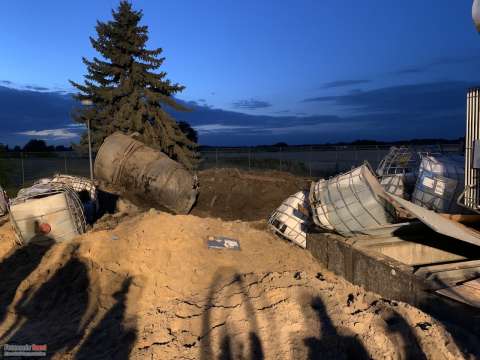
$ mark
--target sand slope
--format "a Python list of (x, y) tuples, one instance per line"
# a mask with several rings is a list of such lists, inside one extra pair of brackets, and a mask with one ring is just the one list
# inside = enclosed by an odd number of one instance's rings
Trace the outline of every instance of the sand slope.
[[(279, 239), (264, 229), (260, 223), (230, 222), (193, 216), (175, 216), (150, 210), (144, 214), (127, 218), (115, 229), (90, 232), (71, 243), (28, 247), (19, 249), (14, 246), (12, 233), (7, 224), (0, 228), (0, 290), (1, 343), (47, 343), (52, 358), (107, 359), (147, 358), (152, 359), (345, 359), (349, 358), (402, 359), (412, 358), (455, 359), (463, 356), (451, 335), (431, 317), (408, 305), (383, 299), (345, 281), (322, 268), (307, 251)], [(222, 235), (239, 239), (242, 251), (214, 250), (206, 249), (207, 235)]]

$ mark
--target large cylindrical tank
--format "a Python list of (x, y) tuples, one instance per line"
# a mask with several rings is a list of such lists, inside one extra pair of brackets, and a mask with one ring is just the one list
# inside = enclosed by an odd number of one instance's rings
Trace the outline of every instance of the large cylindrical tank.
[(163, 208), (179, 214), (185, 214), (189, 212), (196, 200), (198, 192), (198, 186), (196, 178), (182, 165), (161, 152), (153, 149), (127, 135), (118, 132), (111, 135), (105, 139), (97, 154), (94, 167), (95, 177), (110, 190), (128, 199), (137, 205), (143, 207)]

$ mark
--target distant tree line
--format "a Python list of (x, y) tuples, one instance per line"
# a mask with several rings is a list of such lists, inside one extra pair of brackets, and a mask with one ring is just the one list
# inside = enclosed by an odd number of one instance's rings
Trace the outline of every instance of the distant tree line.
[[(259, 148), (282, 147), (294, 147), (317, 146), (321, 145), (330, 146), (357, 146), (380, 145), (421, 145), (444, 144), (454, 144), (463, 143), (465, 140), (464, 136), (457, 139), (416, 139), (404, 140), (389, 142), (370, 140), (356, 140), (352, 142), (343, 142), (316, 144), (290, 145), (285, 142), (280, 142), (272, 144), (256, 145), (251, 147)], [(45, 140), (32, 139), (23, 146), (17, 145), (11, 148), (11, 147), (0, 143), (0, 152), (56, 152), (73, 151), (72, 146), (56, 145), (48, 145)], [(183, 122), (179, 122), (179, 125), (182, 130), (192, 141), (197, 142), (198, 138), (197, 132), (187, 123)], [(211, 148), (216, 148), (217, 146), (200, 146), (199, 149), (203, 150)], [(217, 147), (221, 148), (222, 146)]]
[[(465, 137), (461, 137), (456, 139), (444, 139), (438, 138), (416, 139), (392, 141), (361, 140), (356, 140), (351, 142), (319, 143), (312, 144), (290, 145), (285, 142), (280, 142), (272, 144), (266, 144), (250, 146), (235, 146), (239, 148), (245, 147), (260, 148), (268, 148), (275, 147), (279, 148), (292, 147), (321, 146), (358, 146), (393, 145), (391, 146), (400, 145), (418, 145), (457, 144), (465, 142)], [(230, 146), (213, 146), (203, 145), (198, 147), (200, 151), (213, 148), (232, 147)]]
[(0, 144), (0, 152), (56, 152), (71, 151), (73, 150), (71, 146), (57, 145), (56, 146), (52, 145), (48, 145), (45, 140), (31, 139), (25, 145), (21, 147), (22, 146), (17, 145), (11, 148), (8, 145)]

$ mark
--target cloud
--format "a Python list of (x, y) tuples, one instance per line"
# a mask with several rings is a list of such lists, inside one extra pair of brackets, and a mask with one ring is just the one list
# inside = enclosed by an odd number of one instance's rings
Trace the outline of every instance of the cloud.
[[(208, 107), (198, 103), (188, 112), (168, 110), (177, 121), (186, 121), (199, 132), (201, 144), (234, 146), (264, 144), (270, 144), (283, 141), (292, 144), (321, 143), (341, 141), (351, 141), (361, 138), (381, 140), (394, 140), (423, 137), (438, 138), (457, 138), (465, 134), (465, 103), (466, 89), (475, 84), (466, 82), (438, 82), (398, 86), (393, 86), (353, 93), (349, 91), (344, 95), (321, 97), (307, 99), (309, 111), (318, 106), (316, 115), (304, 115), (301, 107), (284, 114), (259, 115)], [(23, 144), (28, 137), (46, 138), (50, 143), (63, 144), (76, 140), (76, 136), (84, 130), (84, 125), (71, 122), (70, 115), (73, 108), (79, 105), (68, 95), (64, 95), (57, 92), (42, 92), (14, 89), (0, 86), (0, 143), (6, 143), (10, 145)], [(326, 100), (339, 107), (342, 115), (322, 113)]]
[(404, 67), (392, 73), (398, 75), (403, 75), (423, 73), (427, 72), (433, 68), (441, 66), (461, 64), (480, 60), (477, 56), (464, 56), (462, 57), (446, 57), (438, 58), (428, 63), (421, 65), (412, 66)]
[(237, 126), (218, 124), (204, 124), (206, 125), (201, 125), (193, 126), (196, 131), (201, 135), (205, 134), (218, 133), (226, 133), (234, 131), (249, 129), (251, 129), (251, 127), (247, 126)]
[(321, 87), (324, 89), (328, 89), (356, 85), (364, 84), (369, 83), (372, 81), (370, 80), (338, 80), (340, 81), (335, 81), (326, 83)]
[(475, 83), (447, 81), (445, 82), (439, 82), (409, 85), (401, 85), (382, 88), (356, 93), (352, 93), (336, 96), (323, 96), (304, 99), (303, 102), (331, 102), (344, 108), (352, 110), (357, 113), (391, 112), (409, 114), (436, 114), (448, 111), (464, 112), (465, 108), (465, 103), (466, 89)]
[(82, 129), (80, 130), (86, 129), (86, 125), (85, 124), (77, 123), (73, 123), (71, 124), (67, 124), (66, 126), (67, 128), (78, 129)]
[(78, 138), (79, 135), (77, 133), (73, 132), (66, 128), (60, 128), (58, 129), (38, 130), (33, 130), (18, 132), (15, 134), (21, 135), (38, 138), (48, 140), (66, 140)]
[(272, 106), (269, 102), (253, 99), (249, 99), (247, 100), (240, 100), (232, 104), (233, 108), (238, 109), (249, 110), (253, 110), (271, 107)]
[(40, 86), (28, 85), (24, 87), (29, 90), (40, 91), (48, 91), (51, 89), (44, 87)]
[(13, 83), (11, 81), (7, 80), (0, 80), (0, 83), (7, 85), (11, 85)]

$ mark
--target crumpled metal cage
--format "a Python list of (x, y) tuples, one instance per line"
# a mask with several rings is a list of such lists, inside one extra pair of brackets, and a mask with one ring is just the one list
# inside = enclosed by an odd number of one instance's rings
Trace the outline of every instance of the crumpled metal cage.
[(306, 234), (311, 223), (308, 215), (301, 211), (299, 208), (300, 205), (303, 209), (308, 209), (308, 193), (305, 191), (300, 191), (289, 197), (273, 212), (268, 221), (271, 229), (278, 234), (304, 248), (306, 248)]
[(78, 193), (84, 191), (88, 192), (89, 196), (90, 196), (90, 200), (95, 201), (97, 200), (97, 191), (95, 183), (91, 180), (87, 178), (62, 174), (57, 174), (49, 181), (52, 183), (57, 183), (64, 184), (70, 187)]
[(383, 158), (378, 167), (376, 172), (380, 179), (381, 184), (387, 192), (404, 198), (409, 199), (413, 191), (416, 180), (421, 159), (418, 150), (422, 150), (405, 146), (397, 147), (390, 147), (390, 150), (387, 155)]
[[(60, 222), (71, 221), (73, 228), (69, 234), (62, 234), (53, 240), (60, 241), (70, 240), (73, 236), (81, 234), (86, 231), (86, 222), (81, 201), (75, 190), (71, 187), (63, 183), (47, 181), (50, 179), (42, 179), (32, 186), (28, 188), (24, 188), (19, 191), (16, 198), (13, 199), (10, 204), (10, 220), (20, 243), (24, 244), (30, 241), (30, 233), (22, 230), (18, 222), (32, 222), (41, 220), (42, 215), (33, 216), (25, 218), (18, 218), (15, 211), (17, 205), (26, 204), (34, 200), (43, 199), (60, 194), (64, 195), (69, 216), (59, 220)], [(45, 216), (50, 214), (44, 213)]]

